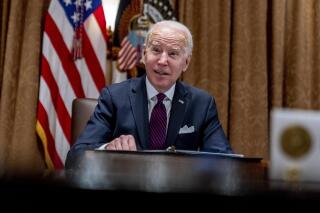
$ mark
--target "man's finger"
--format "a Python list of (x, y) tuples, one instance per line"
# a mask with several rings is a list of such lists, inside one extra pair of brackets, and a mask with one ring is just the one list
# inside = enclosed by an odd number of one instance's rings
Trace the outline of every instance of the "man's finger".
[(115, 150), (116, 149), (114, 145), (115, 144), (111, 142), (108, 144), (107, 145), (105, 148), (107, 150)]
[(136, 151), (137, 150), (135, 140), (133, 136), (132, 135), (128, 135), (128, 142), (129, 150)]
[(122, 150), (121, 139), (122, 138), (116, 138), (114, 141), (114, 143), (116, 150)]
[(123, 135), (119, 137), (121, 138), (120, 139), (123, 151), (124, 150), (129, 150), (128, 140), (128, 136), (124, 135)]

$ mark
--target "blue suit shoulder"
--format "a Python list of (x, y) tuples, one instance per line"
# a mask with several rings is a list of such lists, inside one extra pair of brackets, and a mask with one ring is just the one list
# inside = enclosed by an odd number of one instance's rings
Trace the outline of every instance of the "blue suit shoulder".
[(207, 100), (213, 99), (214, 101), (214, 97), (211, 95), (206, 91), (202, 89), (192, 86), (185, 82), (181, 82), (180, 80), (180, 82), (183, 86), (186, 92), (192, 96), (192, 99), (196, 100), (199, 99), (209, 101)]
[(104, 92), (108, 91), (113, 94), (114, 93), (116, 94), (121, 93), (123, 94), (128, 92), (131, 88), (136, 86), (143, 82), (144, 80), (144, 76), (142, 77), (128, 79), (119, 83), (114, 83), (107, 86), (102, 89), (101, 93), (106, 93)]
[(123, 81), (119, 83), (114, 83), (107, 86), (102, 89), (102, 93), (106, 91), (107, 90), (109, 90), (111, 92), (121, 92), (127, 90), (129, 86), (131, 81), (132, 81), (132, 79), (128, 79), (128, 80)]

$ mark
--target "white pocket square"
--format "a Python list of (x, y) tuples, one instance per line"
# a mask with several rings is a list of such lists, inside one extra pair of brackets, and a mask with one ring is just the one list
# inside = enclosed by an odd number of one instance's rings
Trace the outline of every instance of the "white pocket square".
[(195, 130), (194, 131), (194, 126), (187, 127), (189, 126), (186, 125), (184, 126), (181, 128), (180, 127), (179, 134), (193, 133)]

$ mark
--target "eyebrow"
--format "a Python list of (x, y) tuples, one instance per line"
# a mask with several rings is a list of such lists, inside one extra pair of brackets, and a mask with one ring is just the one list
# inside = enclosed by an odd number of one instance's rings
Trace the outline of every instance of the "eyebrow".
[[(179, 45), (175, 45), (171, 47), (168, 47), (165, 45), (167, 48), (171, 50), (171, 49), (176, 50), (183, 50), (186, 48), (184, 47), (180, 47)], [(150, 47), (153, 46), (159, 47), (163, 46), (160, 42), (156, 42), (156, 44), (155, 44), (151, 42), (148, 46)]]

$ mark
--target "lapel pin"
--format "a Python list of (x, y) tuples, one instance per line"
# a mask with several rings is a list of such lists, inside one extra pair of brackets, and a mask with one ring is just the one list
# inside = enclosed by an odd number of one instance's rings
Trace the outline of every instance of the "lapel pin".
[(180, 98), (178, 101), (182, 104), (184, 104), (184, 100), (183, 102)]

